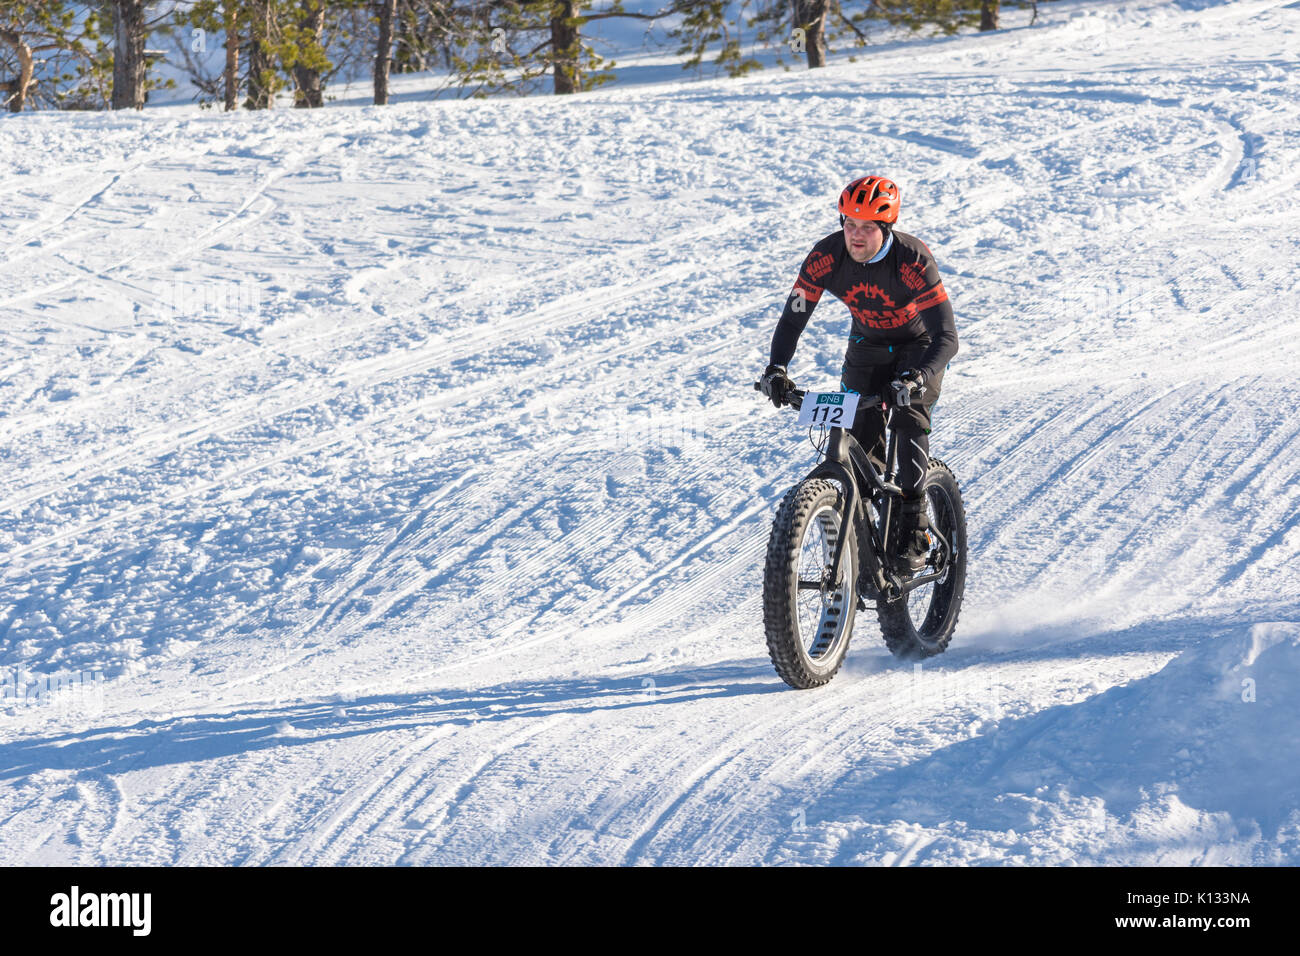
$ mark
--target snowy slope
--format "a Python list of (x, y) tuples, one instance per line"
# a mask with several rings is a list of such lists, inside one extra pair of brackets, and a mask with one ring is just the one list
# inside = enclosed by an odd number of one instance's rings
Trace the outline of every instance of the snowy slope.
[[(174, 108), (137, 115), (25, 115), (0, 121), (4, 264), (0, 274), (0, 694), (0, 859), (7, 863), (573, 863), (1300, 862), (1298, 667), (1300, 228), (1300, 6), (1261, 2), (1050, 4), (1037, 26), (895, 48), (827, 69), (602, 91), (573, 98), (424, 103), (226, 116)], [(904, 191), (903, 227), (934, 248), (957, 311), (962, 350), (946, 378), (933, 447), (962, 478), (972, 535), (967, 600), (951, 651), (920, 669), (893, 661), (864, 614), (844, 672), (822, 691), (789, 692), (771, 670), (762, 641), (759, 571), (774, 504), (814, 460), (805, 435), (751, 392), (783, 298), (808, 247), (834, 227), (833, 199), (845, 180), (865, 170), (892, 174)], [(835, 382), (848, 312), (829, 300), (816, 311), (792, 367), (802, 385)]]

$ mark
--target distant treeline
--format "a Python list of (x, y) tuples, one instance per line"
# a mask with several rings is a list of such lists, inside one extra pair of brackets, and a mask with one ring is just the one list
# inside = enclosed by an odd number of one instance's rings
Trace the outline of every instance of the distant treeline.
[(587, 24), (621, 17), (659, 26), (687, 69), (709, 64), (733, 77), (761, 66), (746, 51), (765, 45), (815, 68), (825, 65), (828, 49), (866, 45), (874, 26), (952, 34), (963, 28), (998, 29), (999, 6), (1038, 7), (1034, 0), (697, 0), (665, 0), (659, 9), (644, 1), (638, 11), (624, 9), (623, 0), (135, 0), (66, 3), (56, 0), (0, 0), (0, 102), (6, 110), (143, 108), (151, 89), (176, 86), (175, 74), (187, 76), (201, 102), (233, 108), (268, 109), (281, 91), (291, 90), (295, 107), (321, 107), (332, 78), (372, 75), (376, 104), (387, 103), (390, 74), (430, 70), (446, 75), (446, 85), (465, 95), (534, 91), (547, 84), (557, 95), (589, 89), (610, 80), (612, 63), (592, 48)]

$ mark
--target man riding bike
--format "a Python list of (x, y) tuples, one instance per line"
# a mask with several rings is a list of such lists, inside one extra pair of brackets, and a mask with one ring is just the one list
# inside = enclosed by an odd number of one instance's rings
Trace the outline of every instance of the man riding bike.
[[(899, 566), (913, 572), (923, 569), (929, 548), (928, 522), (922, 488), (928, 468), (932, 408), (938, 398), (944, 370), (958, 348), (953, 311), (929, 248), (920, 239), (894, 230), (901, 204), (898, 185), (880, 176), (857, 178), (842, 191), (838, 204), (842, 229), (819, 240), (805, 260), (772, 338), (769, 365), (761, 379), (762, 390), (779, 408), (792, 384), (786, 372), (798, 341), (822, 292), (829, 291), (849, 307), (853, 321), (842, 369), (841, 390), (864, 394), (884, 393), (892, 380), (910, 381), (920, 393), (910, 406), (891, 407), (892, 424), (899, 434), (899, 484), (904, 493), (897, 539)], [(885, 455), (885, 413), (864, 413), (853, 433), (881, 470)]]

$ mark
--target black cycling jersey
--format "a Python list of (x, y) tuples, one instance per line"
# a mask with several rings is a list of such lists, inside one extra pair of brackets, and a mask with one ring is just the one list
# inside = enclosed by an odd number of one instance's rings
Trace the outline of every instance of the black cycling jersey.
[(771, 342), (770, 363), (788, 367), (798, 340), (823, 292), (828, 290), (847, 305), (854, 320), (845, 361), (857, 350), (869, 351), (912, 343), (926, 346), (916, 367), (930, 380), (937, 379), (958, 349), (953, 311), (930, 250), (919, 238), (893, 231), (890, 248), (878, 263), (857, 263), (848, 254), (842, 229), (818, 241), (803, 263)]

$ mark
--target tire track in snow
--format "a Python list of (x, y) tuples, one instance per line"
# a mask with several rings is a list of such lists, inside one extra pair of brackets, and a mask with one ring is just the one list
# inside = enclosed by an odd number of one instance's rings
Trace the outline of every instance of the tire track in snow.
[[(233, 477), (245, 476), (270, 465), (294, 458), (313, 450), (318, 451), (333, 444), (328, 435), (307, 439), (289, 449), (280, 449), (268, 460), (236, 468), (207, 482), (185, 488), (159, 501), (155, 499), (126, 513), (118, 512), (90, 524), (66, 530), (57, 536), (60, 541), (75, 538), (133, 516), (161, 503), (169, 503), (225, 487)], [(684, 326), (665, 324), (663, 332), (650, 337), (633, 341), (616, 350), (606, 350), (579, 362), (566, 364), (571, 373), (600, 365), (615, 357), (643, 352), (649, 344), (684, 336), (744, 313), (765, 297), (760, 296), (720, 312), (707, 312), (703, 318)], [(302, 655), (303, 641), (316, 636), (310, 627), (306, 633), (287, 639), (289, 650), (269, 668), (237, 678), (230, 686), (248, 684), (298, 665), (332, 649), (322, 638), (315, 640), (317, 648)], [(426, 581), (441, 576), (451, 562), (443, 559), (413, 581), (409, 581), (396, 590), (389, 588), (390, 598), (377, 604), (359, 620), (347, 620), (347, 627), (354, 631), (390, 608), (403, 597), (423, 587)], [(465, 547), (471, 550), (483, 546), (498, 535), (509, 522), (508, 514), (495, 520), (485, 533), (467, 539)], [(376, 418), (386, 420), (393, 415), (407, 415), (449, 401), (436, 396), (429, 401), (401, 408), (394, 413), (382, 413)], [(570, 545), (567, 536), (548, 548), (531, 566), (539, 569)], [(671, 366), (683, 359), (681, 353), (674, 353), (643, 367), (648, 371)], [(709, 354), (727, 346), (725, 339), (696, 347), (691, 354)], [(22, 557), (50, 544), (50, 538), (12, 552), (10, 558)], [(499, 389), (499, 381), (490, 380), (472, 391), (487, 393)], [(383, 587), (384, 582), (362, 577), (355, 586)], [(351, 434), (374, 426), (373, 421), (345, 427)], [(593, 517), (587, 523), (587, 528), (600, 528), (607, 522)], [(567, 437), (562, 434), (553, 437), (546, 447), (567, 442)], [(249, 608), (244, 617), (259, 610), (260, 606)], [(205, 657), (215, 649), (205, 644)], [(607, 541), (612, 534), (611, 530), (597, 544)], [(471, 403), (474, 395), (470, 394), (462, 400)], [(544, 406), (547, 400), (539, 398), (537, 404)], [(616, 372), (607, 373), (606, 378), (618, 376)], [(707, 583), (707, 579), (697, 586), (701, 590)], [(30, 571), (33, 565), (27, 564), (23, 571)], [(428, 549), (418, 556), (429, 557)], [(589, 387), (601, 384), (598, 378)], [(227, 629), (231, 630), (237, 622), (231, 622)]]
[[(732, 753), (702, 776), (671, 812), (648, 830), (671, 849), (655, 858), (656, 865), (715, 865), (722, 862), (771, 863), (775, 853), (802, 833), (823, 829), (809, 819), (802, 831), (790, 825), (791, 809), (803, 809), (810, 818), (820, 808), (827, 823), (833, 824), (835, 811), (847, 809), (834, 797), (846, 776), (853, 775), (858, 793), (867, 788), (867, 780), (912, 760), (911, 745), (896, 742), (898, 727), (924, 731), (941, 722), (965, 724), (984, 715), (984, 700), (971, 701), (926, 685), (927, 680), (941, 684), (949, 670), (948, 662), (938, 663), (940, 677), (921, 678), (905, 663), (891, 659), (885, 670), (858, 677), (849, 671), (842, 706), (824, 721), (799, 720), (800, 713), (783, 713), (768, 732), (752, 740), (730, 741)], [(1063, 688), (1072, 698), (1095, 677), (1097, 661), (1087, 658), (1067, 661), (1012, 661), (1017, 675), (1003, 678), (1023, 693), (1031, 713), (1055, 704)], [(975, 653), (964, 655), (951, 672), (954, 683), (980, 683), (986, 655)], [(760, 798), (748, 804), (744, 797), (755, 789)], [(743, 854), (735, 844), (738, 839), (745, 847)], [(736, 795), (724, 804), (719, 797)]]
[[(469, 347), (467, 352), (461, 353), (453, 352), (451, 360), (471, 355), (475, 346), (487, 343), (500, 334), (493, 329), (471, 329), (463, 344)], [(1096, 126), (1094, 123), (1055, 132), (1034, 141), (1033, 147), (1036, 148), (1051, 142), (1057, 142), (1078, 134), (1091, 127)], [(54, 493), (53, 489), (43, 489), (0, 503), (0, 511), (9, 510), (40, 499), (50, 493)], [(211, 231), (221, 228), (224, 224), (236, 218), (246, 210), (257, 195), (268, 187), (279, 176), (268, 176), (262, 183), (258, 190), (247, 198), (238, 210)], [(202, 427), (188, 433), (194, 437), (189, 444), (197, 443), (217, 433), (223, 424), (220, 420), (211, 427)], [(260, 415), (249, 418), (245, 417), (241, 422), (234, 424), (224, 421), (226, 429), (246, 427), (260, 420)], [(964, 161), (960, 165), (967, 166), (971, 162), (985, 162), (991, 158), (996, 159), (1001, 154), (996, 152), (992, 154), (984, 153)], [(544, 330), (551, 331), (551, 324), (543, 322), (540, 327), (520, 322), (506, 325), (527, 325), (532, 336)], [(142, 454), (152, 457), (168, 453), (174, 449), (164, 446), (160, 448), (147, 448)], [(699, 231), (706, 234), (715, 234), (726, 231), (726, 224), (704, 226)], [(796, 216), (813, 207), (816, 202), (805, 199), (796, 205)], [(321, 390), (309, 400), (308, 405), (318, 403), (331, 395), (330, 390)], [(639, 291), (644, 291), (638, 283), (636, 288), (626, 289), (615, 298), (624, 299), (634, 296)], [(119, 450), (114, 450), (102, 456), (99, 461), (103, 465), (110, 459), (117, 458)], [(301, 405), (294, 407), (282, 406), (277, 414), (284, 414), (300, 410), (306, 405)], [(139, 463), (139, 455), (125, 459), (123, 467)], [(105, 474), (103, 470), (89, 472), (82, 479), (86, 480)], [(1003, 150), (1008, 156), (1020, 151), (1020, 147), (1014, 147), (1010, 150)], [(351, 331), (352, 326), (345, 330), (335, 330), (325, 334), (332, 335), (341, 334), (345, 331)], [(571, 315), (561, 306), (561, 322)], [(1105, 119), (1096, 122), (1104, 124), (1119, 121), (1115, 119)], [(259, 403), (254, 400), (247, 403), (250, 407), (256, 407)], [(549, 303), (540, 310), (549, 311), (553, 306)], [(434, 348), (440, 348), (449, 343), (435, 343)], [(68, 466), (64, 465), (61, 469), (67, 475)], [(653, 288), (652, 283), (645, 288)], [(379, 359), (387, 358), (387, 353)], [(339, 375), (330, 376), (337, 379)], [(110, 470), (121, 470), (116, 467)], [(367, 386), (374, 382), (366, 382)]]
[[(367, 765), (357, 775), (371, 782), (358, 793), (350, 789), (338, 806), (330, 806), (319, 825), (309, 820), (306, 834), (288, 847), (274, 854), (272, 861), (300, 865), (341, 865), (354, 847), (370, 838), (388, 822), (398, 817), (405, 819), (412, 805), (408, 798), (411, 793), (422, 792), (430, 762), (429, 753), (438, 743), (456, 733), (453, 723), (439, 725), (407, 746), (382, 757), (378, 765)], [(516, 731), (503, 733), (499, 739), (485, 746), (466, 771), (444, 784), (435, 800), (434, 814), (426, 821), (426, 829), (440, 826), (480, 773), (502, 754), (572, 717), (568, 715), (556, 715), (543, 718)], [(393, 788), (402, 788), (395, 798)]]
[[(185, 433), (184, 439), (178, 441), (174, 436), (134, 452), (114, 449), (100, 455), (60, 465), (57, 470), (62, 479), (77, 476), (79, 481), (87, 481), (199, 443), (223, 431), (237, 431), (266, 421), (265, 396), (257, 395), (241, 404), (245, 407)], [(576, 293), (539, 308), (541, 321), (523, 322), (507, 322), (507, 327), (527, 327), (532, 337), (581, 320), (587, 310), (565, 308), (564, 299), (576, 299), (580, 296)], [(450, 343), (440, 339), (418, 351), (419, 356), (438, 350), (442, 364), (475, 354), (474, 349), (499, 337), (499, 331), (494, 328), (471, 330), (460, 343), (463, 351), (442, 352)], [(614, 283), (612, 298), (607, 287), (602, 306), (635, 297), (639, 293), (668, 284), (655, 282), (662, 274), (678, 271), (681, 264), (675, 264), (642, 282)], [(66, 479), (62, 485), (47, 485), (0, 502), (0, 512), (14, 510), (70, 487)], [(319, 388), (309, 393), (305, 401), (282, 403), (270, 414), (277, 415), (291, 414), (339, 396), (336, 388)], [(361, 370), (356, 366), (381, 365), (392, 353), (385, 353), (331, 375), (334, 380), (350, 378)], [(1035, 141), (1036, 146), (1072, 137), (1096, 123), (1055, 132)], [(268, 176), (255, 193), (246, 198), (241, 207), (214, 230), (238, 217), (277, 176)], [(364, 378), (353, 390), (384, 384), (395, 379), (382, 377)], [(418, 359), (401, 363), (403, 371), (426, 369)], [(710, 235), (726, 231), (726, 224), (703, 227), (700, 231)], [(796, 217), (813, 207), (814, 201), (806, 200), (796, 204)], [(962, 163), (983, 162), (1002, 154), (983, 153)], [(547, 321), (545, 313), (557, 310), (556, 318)], [(1098, 123), (1119, 122), (1118, 118), (1098, 121)], [(1014, 148), (1006, 152), (1009, 156), (1021, 150)], [(245, 413), (249, 410), (257, 410), (252, 416)]]
[[(430, 352), (452, 348), (443, 364), (475, 355), (474, 347), (500, 347), (503, 335), (519, 329), (519, 333), (506, 341), (517, 343), (581, 320), (581, 316), (600, 307), (579, 308), (594, 296), (589, 288), (561, 296), (561, 302), (551, 301), (486, 328), (472, 320), (461, 333), (442, 338), (431, 336), (421, 351)], [(730, 216), (635, 248), (636, 261), (627, 265), (629, 250), (622, 249), (590, 259), (576, 260), (569, 258), (560, 265), (543, 272), (521, 275), (501, 283), (493, 279), (490, 297), (499, 299), (505, 292), (580, 272), (601, 273), (600, 263), (608, 261), (625, 264), (628, 274), (640, 274), (635, 262), (648, 261), (684, 243), (710, 240), (724, 234), (731, 228), (757, 218), (757, 214)], [(75, 418), (77, 413), (103, 400), (97, 394), (56, 409), (35, 413), (22, 419), (0, 420), (0, 431), (7, 440)], [(410, 308), (298, 337), (293, 342), (317, 343), (344, 338), (351, 340), (367, 328), (399, 321), (423, 310), (423, 303)], [(227, 379), (230, 373), (224, 362), (235, 352), (248, 346), (244, 339), (222, 344), (210, 351), (213, 378)], [(382, 364), (384, 360), (409, 351), (400, 345), (389, 352), (370, 357), (340, 371), (331, 368), (328, 378), (337, 379), (366, 365)], [(484, 296), (482, 289), (476, 285), (453, 297), (439, 296), (438, 305), (447, 309)], [(637, 287), (627, 291), (627, 280), (606, 286), (617, 291), (606, 303), (626, 300), (639, 291), (655, 287), (632, 282)], [(152, 383), (142, 383), (136, 391), (149, 394), (152, 402), (170, 397), (170, 392), (159, 394)], [(814, 200), (804, 200), (784, 214), (794, 217), (816, 205)], [(547, 314), (558, 307), (562, 311), (550, 323), (538, 321), (538, 313)], [(656, 274), (679, 269), (682, 263), (673, 263)], [(571, 309), (564, 309), (564, 300), (572, 300), (579, 304)], [(107, 458), (121, 449), (112, 449), (102, 457)], [(256, 408), (257, 400), (248, 400), (247, 406)], [(0, 512), (10, 507), (9, 501), (0, 505)], [(194, 371), (184, 381), (193, 382)], [(115, 398), (130, 398), (133, 392)], [(311, 361), (306, 354), (300, 360)]]
[[(223, 433), (236, 432), (340, 398), (417, 375), (476, 353), (471, 349), (462, 354), (447, 351), (447, 343), (438, 338), (394, 361), (391, 352), (368, 358), (330, 372), (331, 381), (347, 380), (346, 393), (331, 385), (316, 385), (288, 392), (283, 400), (275, 401), (260, 393), (235, 403), (235, 407), (178, 434), (174, 432), (164, 433), (160, 439), (146, 440), (124, 449), (118, 447), (42, 470), (57, 476), (61, 483), (45, 483), (0, 502), (0, 513), (10, 512), (92, 479), (130, 468), (192, 446)], [(545, 306), (508, 325), (528, 328), (528, 337), (551, 333), (562, 327), (589, 320), (592, 314), (606, 311), (609, 306), (670, 285), (693, 268), (688, 264), (674, 263), (642, 279), (614, 283), (599, 292), (565, 297), (572, 305)], [(436, 396), (404, 411), (439, 409), (455, 404), (468, 404), (471, 399), (494, 390), (490, 382), (461, 389), (451, 396)], [(659, 340), (675, 334), (678, 328), (665, 322)], [(470, 346), (488, 342), (492, 336), (485, 334), (471, 339)], [(569, 365), (560, 357), (547, 362), (547, 368)], [(737, 262), (748, 257), (744, 251), (734, 254)], [(630, 345), (614, 353), (621, 355), (631, 350)], [(594, 297), (600, 301), (594, 305), (587, 302)], [(704, 325), (717, 320), (707, 316)]]
[[(136, 516), (159, 504), (169, 504), (230, 485), (234, 479), (254, 474), (274, 465), (324, 449), (395, 419), (461, 405), (472, 405), (476, 399), (500, 391), (500, 379), (491, 378), (481, 383), (466, 387), (382, 412), (358, 423), (337, 426), (332, 430), (293, 442), (258, 461), (235, 463), (213, 479), (196, 483), (43, 538), (11, 550), (8, 555), (9, 563), (57, 544)], [(621, 347), (594, 353), (587, 358), (577, 361), (554, 358), (548, 366), (562, 367), (570, 374), (583, 371), (622, 356), (645, 350), (647, 346), (705, 328), (748, 311), (769, 297), (758, 294), (728, 309), (685, 324), (662, 323), (660, 332), (634, 340)], [(392, 381), (427, 367), (430, 356), (423, 355), (377, 373), (365, 384), (372, 385)], [(276, 415), (291, 414), (308, 406), (312, 402), (295, 399), (276, 411)], [(212, 432), (186, 435), (186, 444), (194, 444), (216, 433), (215, 427)], [(663, 269), (663, 284), (669, 284), (682, 266)], [(728, 344), (724, 340), (695, 350), (699, 352), (719, 351)], [(457, 433), (432, 434), (427, 440), (445, 440)], [(170, 452), (181, 446), (179, 441), (170, 440), (163, 445)], [(122, 455), (121, 468), (140, 463)], [(462, 428), (462, 434), (480, 427), (476, 421)], [(675, 359), (671, 357), (657, 361), (656, 365), (666, 365)], [(0, 511), (11, 509), (11, 502), (0, 503)], [(239, 430), (233, 421), (227, 430)]]

